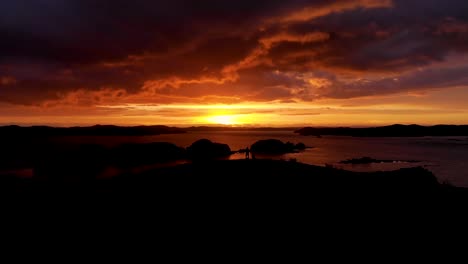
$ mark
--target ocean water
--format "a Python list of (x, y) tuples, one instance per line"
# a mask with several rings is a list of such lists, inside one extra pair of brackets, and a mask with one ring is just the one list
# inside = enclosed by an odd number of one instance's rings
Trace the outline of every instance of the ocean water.
[[(233, 151), (244, 148), (259, 140), (272, 138), (295, 143), (304, 142), (309, 148), (303, 152), (272, 157), (278, 159), (289, 159), (293, 158), (300, 162), (316, 165), (324, 166), (328, 164), (348, 170), (359, 171), (393, 170), (406, 167), (422, 166), (433, 172), (441, 182), (448, 182), (457, 186), (468, 187), (468, 137), (429, 137), (407, 138), (364, 138), (329, 136), (319, 138), (311, 136), (301, 136), (289, 131), (262, 131), (218, 132), (191, 132), (184, 134), (131, 137), (73, 137), (73, 143), (91, 143), (106, 144), (110, 146), (132, 142), (138, 143), (159, 142), (170, 142), (185, 148), (195, 141), (204, 138), (216, 142), (228, 144)], [(361, 157), (369, 157), (381, 160), (395, 160), (395, 163), (376, 163), (361, 165), (351, 165), (339, 164), (343, 160)], [(230, 159), (238, 159), (243, 158), (241, 154), (235, 154)], [(417, 163), (397, 162), (406, 160), (417, 160)], [(57, 141), (70, 141), (70, 138), (62, 138)]]

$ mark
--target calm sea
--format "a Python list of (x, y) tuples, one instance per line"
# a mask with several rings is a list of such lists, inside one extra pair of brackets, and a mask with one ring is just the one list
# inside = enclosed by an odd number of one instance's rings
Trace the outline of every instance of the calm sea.
[[(244, 148), (259, 140), (272, 138), (295, 143), (302, 142), (311, 147), (304, 152), (274, 157), (278, 159), (289, 159), (294, 158), (300, 162), (317, 165), (330, 164), (347, 170), (360, 171), (392, 170), (407, 167), (422, 166), (433, 172), (441, 182), (446, 181), (454, 185), (468, 187), (468, 137), (432, 137), (410, 138), (362, 138), (325, 136), (321, 138), (296, 135), (290, 131), (244, 131), (240, 132), (191, 132), (184, 134), (132, 137), (79, 137), (72, 139), (76, 143), (91, 143), (106, 144), (110, 146), (131, 142), (145, 143), (150, 142), (170, 142), (183, 147), (187, 147), (195, 141), (204, 138), (216, 142), (228, 144), (233, 151)], [(382, 160), (393, 160), (397, 161), (414, 160), (421, 161), (417, 163), (408, 163), (402, 162), (359, 165), (343, 165), (338, 162), (348, 159), (366, 157)], [(243, 155), (233, 155), (231, 159), (243, 158)]]

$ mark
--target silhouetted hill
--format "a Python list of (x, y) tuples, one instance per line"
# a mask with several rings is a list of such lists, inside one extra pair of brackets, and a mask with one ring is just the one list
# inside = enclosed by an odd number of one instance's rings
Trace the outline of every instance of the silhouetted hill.
[(172, 187), (177, 188), (185, 186), (189, 188), (197, 187), (199, 192), (217, 189), (221, 192), (238, 191), (242, 192), (249, 191), (262, 195), (267, 193), (271, 195), (290, 195), (298, 191), (302, 195), (307, 196), (326, 192), (330, 194), (369, 192), (379, 193), (385, 191), (400, 193), (404, 191), (413, 192), (430, 192), (439, 190), (442, 186), (437, 181), (436, 177), (429, 171), (419, 167), (388, 172), (361, 173), (347, 171), (333, 168), (310, 165), (296, 162), (261, 159), (257, 160), (219, 160), (200, 163), (186, 164), (153, 170), (136, 175), (121, 175), (113, 180), (122, 183), (121, 187), (125, 189), (131, 186), (137, 189), (141, 187), (161, 191), (159, 186), (166, 188), (176, 183), (181, 185)]
[[(187, 154), (186, 150), (171, 143), (163, 142), (155, 142), (151, 143), (128, 143), (119, 145), (115, 147), (107, 147), (96, 144), (87, 144), (73, 145), (66, 147), (57, 146), (50, 148), (45, 148), (41, 150), (40, 154), (30, 161), (34, 170), (34, 178), (53, 181), (77, 183), (105, 176), (106, 172), (109, 168), (118, 171), (137, 169), (144, 166), (151, 166), (180, 161), (187, 159)], [(114, 171), (112, 174), (119, 173)]]
[[(364, 198), (368, 203), (377, 197), (393, 199), (400, 199), (404, 197), (415, 197), (425, 202), (434, 202), (434, 199), (464, 199), (468, 198), (468, 190), (440, 184), (432, 173), (420, 167), (387, 172), (379, 172), (365, 173), (348, 171), (327, 167), (314, 166), (290, 161), (266, 160), (209, 160), (172, 166), (165, 166), (136, 173), (128, 171), (112, 178), (92, 178), (92, 171), (100, 169), (99, 162), (91, 161), (100, 155), (98, 151), (94, 156), (86, 158), (90, 163), (83, 168), (92, 169), (80, 179), (64, 181), (56, 172), (48, 177), (38, 177), (30, 179), (20, 179), (8, 176), (0, 177), (0, 185), (4, 191), (25, 193), (48, 192), (67, 192), (71, 190), (80, 191), (86, 190), (95, 193), (148, 195), (162, 200), (173, 199), (181, 199), (187, 202), (194, 199), (207, 199), (212, 203), (234, 201), (253, 201), (282, 202), (302, 204), (333, 199), (345, 199), (341, 201)], [(67, 164), (70, 171), (83, 169), (72, 164)]]
[(230, 156), (232, 152), (230, 148), (227, 144), (215, 143), (207, 139), (202, 139), (195, 142), (187, 148), (187, 154), (190, 159), (195, 160), (202, 160), (211, 159), (222, 158)]
[(84, 127), (74, 127), (64, 128), (60, 127), (38, 126), (27, 127), (13, 126), (6, 126), (0, 127), (0, 136), (17, 137), (39, 137), (62, 136), (139, 136), (150, 135), (169, 134), (186, 133), (183, 129), (172, 127), (157, 125), (159, 126), (134, 126), (130, 127), (107, 125), (94, 125), (96, 126)]
[(431, 126), (409, 125), (399, 125), (395, 125), (378, 127), (364, 128), (336, 127), (337, 128), (313, 127), (307, 127), (294, 131), (298, 134), (308, 136), (319, 136), (324, 135), (343, 136), (366, 137), (410, 137), (433, 136), (468, 136), (468, 125), (441, 125)]
[(182, 160), (187, 158), (186, 150), (171, 143), (163, 142), (156, 142), (152, 143), (147, 143), (143, 144), (129, 143), (120, 145), (114, 148), (109, 151), (109, 156), (112, 157), (112, 165), (113, 165), (119, 168), (154, 164)]

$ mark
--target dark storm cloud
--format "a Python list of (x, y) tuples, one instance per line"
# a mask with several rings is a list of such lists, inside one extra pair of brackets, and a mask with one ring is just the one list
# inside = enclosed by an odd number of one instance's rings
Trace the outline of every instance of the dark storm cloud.
[(326, 44), (316, 43), (306, 46), (295, 43), (284, 43), (273, 50), (271, 56), (280, 59), (284, 58), (293, 51), (316, 51), (312, 54), (304, 52), (304, 57), (300, 58), (294, 57), (290, 64), (296, 67), (301, 64), (305, 64), (311, 62), (333, 67), (364, 71), (391, 71), (429, 64), (435, 61), (440, 61), (451, 52), (466, 52), (468, 47), (466, 43), (468, 35), (463, 25), (468, 25), (468, 1), (441, 1), (394, 1), (393, 8), (365, 9), (359, 9), (352, 12), (343, 12), (331, 14), (314, 20), (290, 25), (288, 30), (303, 34), (314, 30), (329, 32), (331, 36)]
[(422, 91), (426, 90), (450, 87), (459, 87), (468, 86), (468, 77), (466, 73), (468, 72), (468, 65), (456, 67), (431, 68), (424, 70), (418, 70), (394, 77), (383, 78), (375, 80), (360, 80), (349, 83), (336, 82), (326, 88), (321, 96), (333, 98), (345, 98), (375, 95), (381, 95), (397, 93), (407, 91)]
[[(16, 0), (0, 2), (0, 31), (5, 38), (0, 45), (0, 53), (1, 57), (25, 57), (29, 59), (48, 59), (72, 64), (79, 63), (89, 63), (105, 60), (123, 58), (130, 54), (139, 54), (146, 51), (164, 53), (177, 46), (182, 46), (203, 34), (216, 36), (222, 33), (228, 36), (235, 26), (244, 32), (261, 17), (276, 12), (284, 6), (284, 1), (256, 1), (252, 2), (242, 1), (158, 1), (138, 0), (134, 1), (118, 0), (95, 1), (91, 0), (36, 0), (32, 1)], [(292, 5), (305, 1), (290, 1)]]
[[(358, 81), (363, 75), (386, 74), (389, 80), (399, 76), (406, 78), (408, 71), (442, 62), (451, 54), (465, 54), (468, 50), (468, 2), (460, 0), (422, 0), (404, 1), (378, 0), (314, 1), (310, 0), (208, 1), (183, 0), (163, 1), (137, 0), (133, 1), (51, 0), (12, 0), (0, 2), (0, 101), (15, 103), (32, 104), (66, 97), (67, 93), (77, 91), (99, 91), (103, 89), (124, 90), (126, 95), (149, 90), (158, 93), (194, 98), (204, 96), (234, 96), (246, 100), (312, 100), (319, 97), (337, 97), (342, 98), (403, 91), (423, 87), (414, 78), (425, 78), (414, 73), (411, 81), (394, 85), (387, 90), (388, 83), (381, 78), (373, 86)], [(431, 85), (439, 87), (465, 84), (464, 79), (451, 71), (440, 71)], [(326, 89), (318, 89), (307, 78), (318, 78)]]

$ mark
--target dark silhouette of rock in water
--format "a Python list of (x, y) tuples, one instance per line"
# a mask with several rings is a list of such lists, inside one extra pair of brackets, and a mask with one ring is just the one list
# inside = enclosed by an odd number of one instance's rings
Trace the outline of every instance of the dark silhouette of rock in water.
[(187, 149), (187, 153), (189, 158), (193, 160), (202, 160), (211, 159), (222, 158), (230, 156), (232, 152), (230, 148), (227, 144), (214, 143), (207, 139), (202, 139), (195, 142), (189, 147)]
[(275, 154), (279, 155), (289, 153), (294, 153), (300, 150), (304, 150), (306, 148), (305, 144), (302, 143), (294, 144), (290, 142), (284, 143), (282, 141), (275, 139), (269, 139), (267, 140), (261, 140), (254, 143), (251, 147), (251, 152), (253, 153), (264, 154), (271, 154), (275, 155)]
[(304, 143), (300, 142), (301, 143), (297, 143), (295, 146), (296, 149), (299, 150), (305, 150), (307, 147)]

